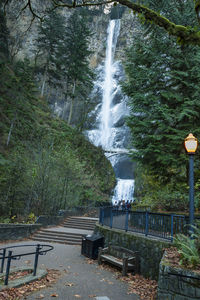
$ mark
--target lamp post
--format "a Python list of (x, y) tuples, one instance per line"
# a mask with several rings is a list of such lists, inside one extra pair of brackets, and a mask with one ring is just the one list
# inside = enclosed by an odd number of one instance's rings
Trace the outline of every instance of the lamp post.
[(189, 218), (190, 230), (193, 231), (193, 229), (191, 225), (194, 225), (194, 155), (197, 149), (198, 143), (197, 138), (194, 137), (192, 133), (191, 133), (185, 138), (184, 143), (184, 145), (186, 150), (189, 155)]

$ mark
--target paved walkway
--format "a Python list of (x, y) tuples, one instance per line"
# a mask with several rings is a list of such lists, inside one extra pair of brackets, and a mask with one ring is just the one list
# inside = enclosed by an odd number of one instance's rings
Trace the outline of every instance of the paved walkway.
[[(89, 265), (87, 258), (81, 255), (81, 246), (75, 246), (51, 243), (54, 247), (52, 251), (43, 256), (39, 256), (39, 268), (47, 269), (55, 269), (60, 270), (62, 275), (52, 287), (40, 290), (26, 297), (26, 299), (31, 300), (41, 299), (40, 298), (41, 293), (45, 296), (44, 300), (52, 300), (51, 295), (55, 293), (59, 296), (55, 299), (64, 300), (75, 300), (73, 299), (87, 300), (91, 299), (98, 300), (136, 300), (140, 299), (139, 296), (132, 294), (128, 295), (128, 284), (115, 278), (115, 274), (98, 266), (97, 261)], [(27, 261), (33, 262), (33, 256), (27, 256), (18, 261), (12, 261), (11, 267), (27, 266)], [(26, 245), (37, 244), (37, 242), (29, 241), (22, 241), (16, 243), (16, 242), (1, 244), (0, 247), (11, 245)], [(40, 243), (43, 244), (51, 244), (49, 243)]]

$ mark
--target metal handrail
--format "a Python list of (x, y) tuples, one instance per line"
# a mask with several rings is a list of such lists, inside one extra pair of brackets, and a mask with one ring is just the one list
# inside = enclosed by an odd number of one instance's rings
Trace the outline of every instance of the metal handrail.
[[(33, 276), (36, 276), (37, 267), (38, 263), (38, 259), (39, 255), (46, 255), (46, 253), (54, 249), (55, 248), (51, 245), (50, 245), (42, 244), (44, 245), (39, 244), (35, 245), (21, 245), (11, 246), (0, 248), (0, 251), (2, 250), (2, 254), (1, 251), (0, 254), (1, 266), (0, 273), (3, 273), (4, 267), (5, 259), (7, 259), (6, 273), (5, 276), (4, 285), (8, 285), (8, 281), (10, 270), (11, 263), (12, 259), (15, 260), (19, 260), (23, 256), (31, 255), (35, 254), (35, 257), (33, 271)], [(6, 254), (7, 250), (7, 249), (18, 248), (20, 247), (36, 247), (35, 253), (31, 251), (31, 252), (19, 254), (13, 254), (13, 251), (8, 250), (8, 255)], [(43, 249), (44, 247), (48, 247), (48, 249)]]
[(137, 232), (143, 234), (147, 236), (154, 236), (173, 241), (174, 234), (181, 233), (186, 233), (187, 229), (188, 221), (188, 217), (183, 215), (169, 214), (165, 214), (145, 211), (140, 211), (122, 210), (114, 208), (115, 209), (106, 207), (100, 209), (99, 222), (100, 224), (108, 226), (111, 228), (115, 228), (131, 232)]

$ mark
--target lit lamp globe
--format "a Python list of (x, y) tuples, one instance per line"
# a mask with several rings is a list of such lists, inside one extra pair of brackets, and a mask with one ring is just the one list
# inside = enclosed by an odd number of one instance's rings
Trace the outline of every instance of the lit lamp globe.
[(198, 143), (197, 138), (194, 137), (192, 133), (191, 133), (185, 138), (184, 143), (184, 145), (186, 150), (188, 154), (195, 154), (195, 153), (197, 149)]

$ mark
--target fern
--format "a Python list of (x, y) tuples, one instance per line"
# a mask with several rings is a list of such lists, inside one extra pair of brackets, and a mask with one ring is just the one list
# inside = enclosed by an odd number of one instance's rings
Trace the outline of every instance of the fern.
[(191, 237), (186, 236), (182, 234), (178, 234), (174, 240), (174, 244), (177, 248), (179, 253), (180, 253), (180, 264), (183, 265), (196, 268), (195, 267), (200, 264), (200, 228), (193, 226), (194, 230), (194, 233), (192, 233)]

